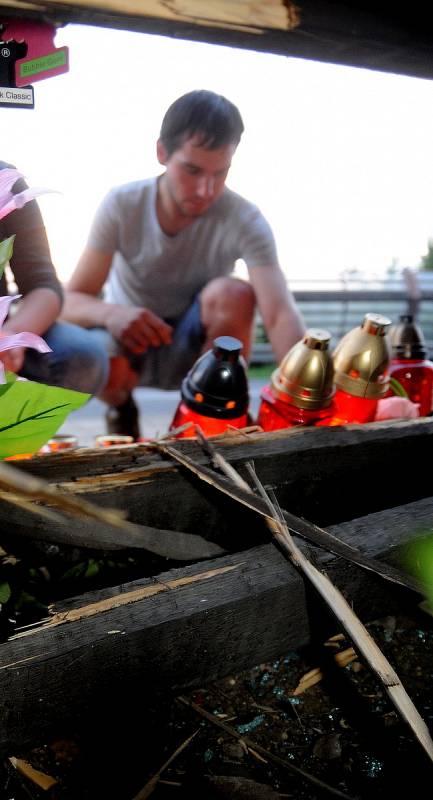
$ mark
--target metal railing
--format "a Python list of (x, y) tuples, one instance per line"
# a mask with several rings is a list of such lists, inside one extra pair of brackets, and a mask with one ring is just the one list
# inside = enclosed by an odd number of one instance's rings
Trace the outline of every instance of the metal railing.
[[(360, 324), (365, 314), (369, 312), (379, 313), (389, 318), (395, 324), (401, 314), (412, 313), (423, 332), (430, 356), (433, 357), (433, 273), (404, 270), (401, 276), (369, 279), (363, 277), (350, 276), (346, 279), (330, 281), (291, 281), (290, 285), (308, 328), (320, 328), (328, 330), (332, 334), (331, 347), (335, 347), (340, 338), (350, 330)], [(274, 359), (271, 347), (267, 339), (260, 316), (257, 314), (255, 336), (251, 359), (251, 364), (272, 363)]]

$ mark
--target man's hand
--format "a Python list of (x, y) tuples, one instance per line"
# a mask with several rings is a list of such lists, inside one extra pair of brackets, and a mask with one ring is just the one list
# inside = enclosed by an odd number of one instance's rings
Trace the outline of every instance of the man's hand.
[(122, 345), (133, 353), (138, 355), (146, 352), (149, 347), (158, 347), (162, 345), (171, 343), (173, 329), (159, 317), (149, 310), (144, 308), (127, 306), (117, 306), (111, 308), (106, 321), (106, 327), (113, 337), (119, 341)]
[(20, 347), (1, 353), (0, 360), (3, 362), (5, 370), (12, 372), (17, 373), (21, 370), (24, 361), (25, 353), (25, 348)]

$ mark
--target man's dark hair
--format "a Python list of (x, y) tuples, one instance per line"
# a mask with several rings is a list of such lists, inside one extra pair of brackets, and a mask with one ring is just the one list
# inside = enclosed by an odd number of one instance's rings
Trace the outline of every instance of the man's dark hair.
[(234, 104), (224, 97), (207, 90), (194, 90), (180, 97), (171, 105), (164, 116), (161, 128), (160, 138), (169, 156), (187, 140), (196, 135), (200, 137), (199, 146), (209, 149), (216, 149), (229, 144), (238, 144), (240, 140), (244, 127), (240, 112)]

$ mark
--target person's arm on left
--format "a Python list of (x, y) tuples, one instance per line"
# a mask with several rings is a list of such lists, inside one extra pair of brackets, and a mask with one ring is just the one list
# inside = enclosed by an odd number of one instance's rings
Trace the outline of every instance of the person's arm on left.
[(61, 302), (58, 294), (48, 288), (41, 287), (33, 290), (19, 300), (15, 311), (8, 319), (3, 327), (3, 331), (10, 333), (15, 333), (26, 331), (41, 335), (46, 331), (57, 318), (61, 309)]
[[(59, 296), (49, 288), (36, 288), (20, 300), (15, 312), (6, 322), (1, 330), (5, 333), (19, 333), (24, 331), (42, 335), (54, 321), (60, 312), (61, 304)], [(23, 364), (25, 355), (25, 348), (21, 347), (2, 353), (2, 358), (5, 368), (13, 372), (19, 372)]]
[(300, 311), (292, 294), (288, 288), (284, 275), (278, 264), (250, 267), (249, 274), (251, 284), (254, 289), (258, 306), (268, 338), (272, 347), (277, 364), (281, 361), (291, 347), (303, 337), (305, 330), (305, 325)]
[[(22, 208), (13, 212), (3, 220), (2, 233), (3, 237), (15, 235), (12, 258), (10, 266), (21, 297), (7, 319), (2, 329), (6, 333), (31, 332), (42, 336), (58, 317), (62, 306), (63, 292), (52, 263), (49, 246), (41, 213), (36, 201), (32, 200)], [(19, 371), (23, 363), (25, 352), (24, 348), (16, 348), (3, 354), (2, 358), (7, 368), (13, 371)], [(13, 187), (14, 192), (19, 192), (26, 188), (26, 183), (20, 178)]]

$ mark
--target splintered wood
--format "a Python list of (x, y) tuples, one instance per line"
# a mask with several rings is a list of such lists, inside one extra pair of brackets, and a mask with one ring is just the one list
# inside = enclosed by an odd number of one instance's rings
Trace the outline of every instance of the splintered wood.
[[(267, 0), (263, 2), (253, 2), (249, 0), (210, 0), (205, 4), (200, 0), (169, 0), (165, 2), (158, 0), (76, 0), (72, 3), (67, 0), (63, 0), (62, 5), (63, 10), (86, 9), (93, 14), (97, 11), (121, 16), (132, 16), (138, 18), (151, 18), (193, 23), (200, 25), (252, 32), (258, 32), (264, 29), (292, 30), (300, 24), (299, 8), (289, 0)], [(19, 0), (0, 0), (0, 7), (15, 8), (34, 8), (34, 4)], [(43, 5), (46, 11), (57, 8), (59, 4), (54, 0), (44, 0)]]

